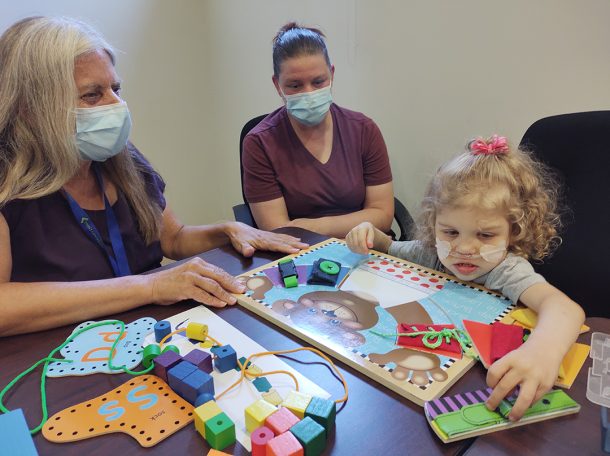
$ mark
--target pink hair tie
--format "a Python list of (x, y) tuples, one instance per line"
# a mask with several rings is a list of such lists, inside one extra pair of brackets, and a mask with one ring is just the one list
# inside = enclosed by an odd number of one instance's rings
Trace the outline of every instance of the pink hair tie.
[(486, 155), (507, 154), (509, 151), (509, 149), (506, 137), (494, 135), (487, 140), (480, 137), (472, 141), (469, 145), (469, 150), (475, 155)]

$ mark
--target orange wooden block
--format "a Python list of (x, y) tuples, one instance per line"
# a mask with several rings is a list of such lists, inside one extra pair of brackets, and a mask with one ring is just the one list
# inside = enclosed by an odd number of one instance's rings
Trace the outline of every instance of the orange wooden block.
[(267, 444), (267, 456), (304, 456), (304, 449), (300, 443), (293, 434), (288, 431), (271, 439)]
[(265, 421), (265, 426), (272, 430), (276, 436), (281, 434), (287, 431), (295, 424), (301, 420), (298, 417), (288, 409), (285, 407), (280, 407), (280, 409), (267, 417)]
[(54, 443), (70, 442), (106, 434), (118, 432), (126, 433), (138, 441), (141, 446), (151, 447), (193, 421), (193, 406), (174, 393), (164, 381), (154, 375), (142, 375), (134, 378), (105, 394), (68, 408), (55, 414), (45, 423), (42, 432), (46, 439)]
[(215, 449), (211, 449), (207, 454), (207, 456), (232, 456), (229, 454)]

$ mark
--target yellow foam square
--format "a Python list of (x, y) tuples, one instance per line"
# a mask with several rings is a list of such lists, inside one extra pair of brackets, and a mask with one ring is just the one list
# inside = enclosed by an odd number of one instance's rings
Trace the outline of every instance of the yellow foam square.
[(301, 419), (303, 419), (305, 411), (311, 400), (312, 396), (308, 394), (295, 391), (291, 391), (283, 401), (282, 405), (290, 410)]
[(263, 399), (272, 404), (276, 406), (279, 406), (283, 401), (282, 397), (280, 395), (276, 390), (272, 388), (267, 392), (260, 393), (263, 398)]
[(245, 419), (247, 431), (251, 433), (253, 431), (264, 424), (266, 418), (277, 410), (275, 406), (268, 402), (262, 399), (259, 399), (245, 409)]
[(209, 401), (205, 403), (194, 409), (194, 418), (196, 430), (205, 438), (205, 422), (223, 412), (222, 411), (215, 401)]

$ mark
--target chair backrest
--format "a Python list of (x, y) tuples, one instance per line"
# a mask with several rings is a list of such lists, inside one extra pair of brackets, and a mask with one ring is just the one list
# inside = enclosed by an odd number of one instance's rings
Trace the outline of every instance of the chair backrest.
[(255, 222), (248, 203), (246, 199), (243, 182), (244, 172), (242, 160), (243, 150), (243, 142), (246, 135), (267, 116), (264, 114), (249, 120), (244, 126), (241, 131), (239, 144), (240, 158), (240, 174), (242, 195), (243, 203), (232, 207), (235, 219), (235, 220), (257, 228), (256, 222)]
[(246, 135), (265, 118), (268, 114), (263, 114), (249, 120), (243, 127), (240, 134), (239, 150), (240, 154), (240, 170), (242, 191), (242, 195), (244, 203), (248, 205), (245, 194), (243, 182), (244, 172), (242, 160), (243, 150), (243, 143)]
[(564, 227), (561, 234), (563, 241), (553, 256), (545, 260), (543, 264), (533, 266), (551, 283), (556, 286), (581, 305), (589, 316), (610, 316), (610, 308), (606, 294), (608, 290), (602, 284), (606, 281), (608, 267), (607, 263), (610, 258), (610, 247), (607, 236), (610, 229), (610, 144), (607, 137), (610, 132), (610, 110), (559, 115), (545, 118), (534, 123), (526, 132), (520, 145), (530, 150), (541, 160), (558, 171), (565, 188), (565, 201), (569, 211), (564, 218)]

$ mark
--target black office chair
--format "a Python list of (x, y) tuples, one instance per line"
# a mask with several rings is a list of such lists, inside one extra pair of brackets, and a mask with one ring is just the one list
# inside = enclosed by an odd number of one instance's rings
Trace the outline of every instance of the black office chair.
[[(240, 135), (240, 172), (242, 187), (242, 196), (244, 203), (232, 207), (236, 222), (237, 221), (245, 223), (256, 228), (257, 226), (255, 222), (245, 196), (243, 184), (243, 180), (244, 172), (242, 160), (243, 150), (243, 142), (246, 135), (268, 115), (264, 114), (247, 121), (242, 129)], [(391, 230), (392, 237), (397, 240), (403, 241), (411, 239), (412, 230), (414, 222), (412, 217), (406, 208), (398, 198), (394, 197), (394, 207), (395, 205), (394, 219), (399, 229), (398, 235)]]
[(520, 146), (530, 150), (545, 163), (557, 170), (565, 186), (566, 203), (569, 209), (561, 235), (563, 242), (554, 255), (535, 267), (550, 283), (556, 286), (581, 305), (588, 316), (610, 317), (609, 299), (606, 295), (605, 282), (608, 278), (608, 262), (610, 258), (610, 249), (608, 236), (610, 232), (610, 143), (608, 139), (610, 131), (610, 111), (596, 111), (560, 115), (544, 118), (531, 125), (523, 137)]

